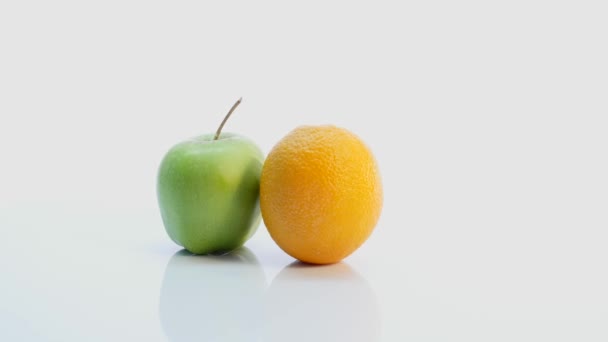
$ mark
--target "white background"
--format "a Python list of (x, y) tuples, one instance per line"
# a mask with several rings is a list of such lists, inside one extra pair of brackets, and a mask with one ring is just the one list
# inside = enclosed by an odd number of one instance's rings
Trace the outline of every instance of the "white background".
[[(0, 341), (166, 341), (275, 341), (296, 340), (341, 341), (608, 341), (608, 118), (608, 8), (604, 1), (302, 1), (6, 1), (0, 2)], [(245, 99), (225, 128), (254, 138), (265, 153), (292, 128), (302, 124), (336, 124), (357, 133), (374, 151), (381, 169), (385, 191), (384, 211), (375, 232), (364, 246), (341, 264), (323, 268), (300, 268), (272, 242), (262, 224), (242, 255), (224, 259), (188, 258), (166, 237), (156, 204), (155, 177), (161, 157), (174, 144), (191, 136), (214, 131), (228, 108), (240, 95)]]

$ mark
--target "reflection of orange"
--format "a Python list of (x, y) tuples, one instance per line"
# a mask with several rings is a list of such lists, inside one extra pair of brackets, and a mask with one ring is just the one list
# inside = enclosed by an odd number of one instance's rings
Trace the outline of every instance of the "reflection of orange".
[(310, 265), (294, 262), (279, 272), (268, 289), (264, 301), (265, 316), (263, 320), (261, 341), (270, 342), (298, 342), (302, 341), (311, 342), (323, 341), (340, 342), (364, 342), (379, 341), (381, 337), (381, 319), (376, 295), (370, 283), (347, 264), (343, 262), (326, 266)]
[(299, 260), (311, 263), (324, 264), (338, 262), (356, 250), (370, 235), (380, 215), (382, 204), (382, 191), (380, 177), (376, 163), (371, 152), (358, 137), (344, 129), (333, 126), (303, 126), (295, 129), (277, 143), (268, 156), (264, 164), (261, 177), (260, 194), (262, 216), (271, 236), (284, 251)]

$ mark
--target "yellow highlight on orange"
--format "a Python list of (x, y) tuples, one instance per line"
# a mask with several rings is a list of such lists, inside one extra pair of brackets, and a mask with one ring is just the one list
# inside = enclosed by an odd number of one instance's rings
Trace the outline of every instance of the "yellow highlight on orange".
[(319, 264), (336, 263), (351, 254), (367, 240), (374, 228), (380, 216), (383, 198), (381, 180), (377, 164), (369, 148), (357, 136), (345, 129), (333, 126), (303, 126), (295, 129), (276, 144), (267, 157), (262, 170), (260, 186), (260, 203), (263, 220), (272, 238), (286, 253), (304, 262)]

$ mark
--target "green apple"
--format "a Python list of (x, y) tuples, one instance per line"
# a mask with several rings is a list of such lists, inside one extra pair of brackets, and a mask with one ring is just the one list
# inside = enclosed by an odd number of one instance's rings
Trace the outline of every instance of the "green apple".
[(241, 100), (240, 98), (230, 110), (215, 133), (202, 135), (182, 142), (170, 149), (161, 162), (157, 180), (157, 196), (163, 222), (168, 235), (174, 242), (195, 254), (219, 254), (226, 253), (243, 245), (255, 232), (261, 220), (259, 201), (259, 183), (264, 157), (261, 151), (254, 142), (243, 136), (231, 133), (221, 133), (223, 126)]

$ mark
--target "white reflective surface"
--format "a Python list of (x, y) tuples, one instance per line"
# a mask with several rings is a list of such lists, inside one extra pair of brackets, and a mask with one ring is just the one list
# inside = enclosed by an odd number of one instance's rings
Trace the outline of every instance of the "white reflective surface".
[(538, 236), (538, 230), (514, 231), (527, 238), (527, 242), (501, 231), (462, 227), (457, 234), (451, 227), (427, 229), (408, 234), (410, 241), (395, 242), (388, 240), (395, 228), (382, 223), (366, 245), (342, 263), (316, 267), (295, 262), (274, 245), (262, 226), (246, 247), (224, 256), (194, 256), (175, 245), (166, 237), (156, 210), (131, 210), (87, 207), (82, 203), (30, 203), (3, 206), (0, 224), (4, 237), (0, 242), (0, 300), (1, 336), (3, 341), (41, 340), (45, 341), (120, 340), (181, 341), (397, 341), (406, 339), (479, 341), (494, 340), (604, 341), (606, 337), (607, 303), (606, 251), (601, 240), (591, 241), (566, 234), (557, 225), (555, 236)]

